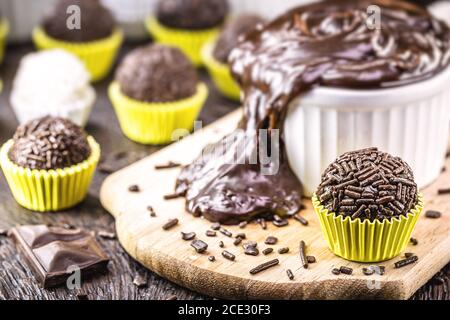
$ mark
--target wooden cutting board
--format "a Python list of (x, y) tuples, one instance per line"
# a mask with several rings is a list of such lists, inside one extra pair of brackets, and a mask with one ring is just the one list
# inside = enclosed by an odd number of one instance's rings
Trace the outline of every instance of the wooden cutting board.
[[(426, 210), (433, 209), (443, 212), (441, 219), (432, 219), (421, 216), (413, 235), (420, 243), (416, 246), (409, 245), (405, 251), (417, 254), (419, 259), (418, 263), (394, 270), (393, 265), (400, 257), (379, 264), (387, 267), (385, 275), (364, 276), (361, 270), (364, 265), (347, 261), (334, 255), (328, 250), (310, 201), (305, 199), (308, 208), (301, 213), (310, 223), (306, 227), (292, 219), (287, 227), (278, 228), (269, 223), (266, 231), (257, 224), (249, 224), (243, 230), (236, 227), (226, 227), (231, 233), (245, 232), (248, 240), (257, 241), (260, 251), (268, 246), (263, 243), (268, 235), (276, 236), (279, 240), (273, 247), (274, 252), (266, 256), (260, 253), (257, 257), (245, 255), (242, 247), (233, 245), (234, 239), (218, 233), (216, 237), (206, 237), (205, 233), (212, 224), (205, 219), (194, 217), (184, 211), (184, 199), (164, 200), (163, 196), (174, 192), (174, 184), (180, 169), (155, 170), (153, 166), (171, 161), (181, 161), (185, 165), (198, 156), (204, 145), (215, 141), (234, 129), (241, 114), (240, 110), (225, 117), (206, 128), (108, 177), (101, 188), (101, 203), (115, 217), (118, 238), (125, 249), (133, 258), (158, 274), (180, 285), (204, 294), (222, 298), (295, 299), (344, 299), (367, 298), (406, 299), (450, 261), (450, 195), (437, 196), (437, 188), (450, 186), (450, 167), (434, 184), (423, 190), (426, 201)], [(209, 245), (207, 254), (197, 254), (188, 242), (181, 239), (180, 231), (186, 232), (195, 231), (198, 239), (205, 240)], [(307, 254), (315, 256), (318, 261), (305, 270), (301, 266), (298, 246), (301, 239), (307, 243)], [(256, 275), (250, 275), (249, 270), (259, 264), (278, 257), (281, 262), (278, 266)], [(336, 275), (330, 273), (333, 267), (347, 266), (354, 269), (353, 275)], [(165, 232), (161, 226), (173, 218), (179, 218), (179, 225)], [(222, 257), (221, 252), (225, 249), (234, 254), (237, 258), (232, 262)], [(128, 186), (138, 184), (141, 190), (137, 193), (128, 192)], [(296, 277), (292, 282), (286, 275), (286, 269), (291, 269)], [(285, 246), (290, 248), (289, 253), (281, 255), (276, 250)], [(151, 218), (147, 206), (152, 206), (157, 216)], [(209, 254), (217, 258), (213, 263), (208, 260)], [(219, 247), (219, 240), (225, 243), (224, 249)]]

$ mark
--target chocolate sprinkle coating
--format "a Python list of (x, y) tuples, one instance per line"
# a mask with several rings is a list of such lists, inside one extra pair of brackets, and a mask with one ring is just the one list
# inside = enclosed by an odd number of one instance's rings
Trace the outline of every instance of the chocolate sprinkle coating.
[(156, 15), (159, 22), (168, 27), (180, 29), (189, 29), (193, 30), (206, 29), (219, 26), (223, 23), (229, 11), (228, 0), (160, 0), (157, 5), (156, 10)]
[(254, 29), (258, 24), (262, 24), (266, 21), (258, 15), (252, 14), (243, 14), (231, 20), (227, 23), (223, 29), (220, 34), (213, 52), (213, 55), (215, 59), (223, 63), (227, 63), (229, 54), (239, 42), (239, 38)]
[(348, 216), (352, 219), (360, 218), (362, 220), (368, 219), (372, 221), (377, 220), (391, 219), (392, 217), (405, 216), (418, 204), (418, 189), (411, 168), (401, 159), (380, 151), (376, 148), (365, 149), (346, 153), (341, 156), (326, 169), (322, 176), (322, 181), (317, 191), (317, 195), (321, 203), (326, 209), (339, 215)]
[[(97, 0), (58, 0), (55, 5), (52, 12), (43, 19), (42, 26), (46, 33), (53, 38), (70, 42), (88, 42), (106, 38), (111, 35), (116, 25), (116, 22), (111, 12)], [(68, 8), (73, 5), (80, 7), (80, 29), (75, 28), (69, 29), (67, 23), (70, 16), (67, 12)]]
[(18, 127), (13, 138), (14, 142), (8, 154), (10, 160), (18, 166), (31, 169), (44, 170), (67, 168), (80, 163), (88, 159), (91, 154), (91, 149), (88, 142), (86, 134), (80, 127), (69, 120), (57, 117), (46, 116), (26, 123)]
[(116, 75), (116, 80), (119, 84), (122, 93), (131, 98), (140, 101), (152, 103), (158, 103), (171, 102), (184, 99), (192, 96), (196, 93), (198, 80), (197, 71), (190, 61), (179, 49), (158, 44), (152, 44), (135, 49), (128, 53), (118, 68)]

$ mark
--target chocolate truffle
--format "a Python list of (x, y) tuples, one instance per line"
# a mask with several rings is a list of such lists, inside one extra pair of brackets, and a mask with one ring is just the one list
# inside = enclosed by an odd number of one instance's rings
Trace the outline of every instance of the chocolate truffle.
[(346, 153), (341, 156), (327, 168), (322, 176), (322, 181), (317, 191), (317, 195), (321, 203), (327, 210), (346, 217), (375, 220), (389, 219), (393, 217), (404, 216), (414, 208), (418, 201), (417, 185), (414, 180), (413, 172), (406, 162), (399, 158), (380, 151), (376, 148), (370, 148)]
[[(115, 27), (116, 23), (112, 13), (97, 0), (58, 0), (49, 15), (45, 17), (42, 26), (47, 34), (51, 37), (61, 40), (71, 42), (85, 42), (97, 40), (109, 37), (112, 33)], [(74, 28), (70, 28), (68, 24), (71, 20), (71, 15), (77, 14), (67, 10), (71, 6), (78, 6), (80, 9), (80, 26), (78, 29), (74, 23)]]
[(147, 45), (134, 50), (127, 55), (119, 67), (116, 74), (116, 78), (123, 94), (136, 100), (153, 103), (165, 102), (169, 102), (187, 98), (195, 94), (198, 80), (198, 76), (195, 68), (190, 61), (179, 49), (157, 44)]
[(230, 20), (223, 29), (219, 37), (213, 53), (214, 57), (220, 62), (227, 63), (229, 54), (234, 47), (238, 44), (240, 37), (255, 28), (259, 24), (261, 24), (265, 22), (263, 18), (257, 15), (249, 14), (245, 14)]
[(193, 29), (191, 30), (206, 29), (216, 27), (223, 23), (228, 13), (229, 9), (227, 0), (160, 0), (157, 5), (157, 18), (160, 23), (168, 27), (180, 29)]
[(87, 159), (91, 154), (91, 150), (85, 133), (80, 127), (69, 120), (57, 117), (46, 116), (42, 118), (31, 121), (18, 127), (13, 138), (14, 142), (8, 154), (11, 161), (19, 166), (31, 169), (46, 170), (62, 168), (66, 168), (80, 163)]

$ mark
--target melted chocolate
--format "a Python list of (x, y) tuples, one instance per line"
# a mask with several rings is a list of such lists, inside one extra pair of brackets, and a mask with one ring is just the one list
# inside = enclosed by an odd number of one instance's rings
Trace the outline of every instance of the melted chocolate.
[[(232, 73), (243, 89), (244, 115), (239, 127), (247, 134), (232, 138), (233, 143), (218, 155), (213, 152), (230, 140), (229, 135), (213, 146), (208, 146), (197, 160), (183, 169), (177, 181), (176, 189), (178, 194), (186, 195), (186, 209), (194, 215), (204, 215), (207, 219), (227, 224), (234, 224), (262, 214), (274, 214), (283, 215), (295, 213), (300, 207), (301, 195), (301, 185), (290, 168), (285, 153), (282, 136), (279, 142), (279, 162), (273, 175), (266, 175), (262, 169), (276, 165), (269, 163), (265, 168), (259, 156), (256, 164), (250, 164), (253, 155), (261, 151), (259, 140), (245, 140), (244, 136), (253, 136), (260, 129), (267, 129), (272, 133), (277, 128), (281, 133), (289, 103), (296, 97), (315, 86), (343, 87), (353, 89), (366, 88), (380, 88), (404, 85), (430, 78), (447, 67), (450, 59), (450, 31), (444, 23), (434, 18), (424, 9), (406, 2), (389, 0), (332, 0), (293, 9), (264, 27), (247, 34), (245, 38), (230, 54), (230, 62)], [(370, 28), (367, 11), (369, 5), (378, 5), (381, 9), (380, 28)], [(229, 159), (236, 159), (235, 164), (229, 164)], [(242, 152), (241, 145), (246, 145), (246, 152)]]

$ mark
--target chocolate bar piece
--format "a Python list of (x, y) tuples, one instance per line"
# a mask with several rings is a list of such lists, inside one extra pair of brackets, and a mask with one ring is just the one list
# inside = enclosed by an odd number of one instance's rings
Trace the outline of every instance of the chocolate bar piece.
[(82, 279), (87, 276), (102, 272), (106, 272), (109, 259), (93, 236), (87, 232), (80, 229), (68, 229), (57, 227), (42, 225), (26, 225), (13, 228), (11, 233), (19, 252), (24, 256), (35, 276), (44, 288), (57, 286), (65, 283), (68, 277), (73, 274), (73, 268), (76, 267), (80, 270)]

